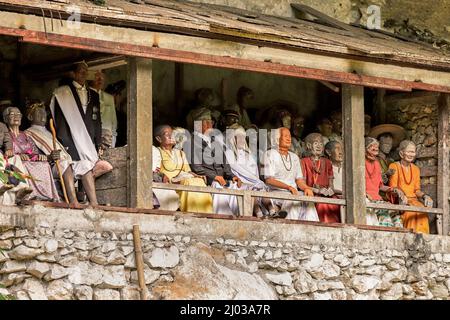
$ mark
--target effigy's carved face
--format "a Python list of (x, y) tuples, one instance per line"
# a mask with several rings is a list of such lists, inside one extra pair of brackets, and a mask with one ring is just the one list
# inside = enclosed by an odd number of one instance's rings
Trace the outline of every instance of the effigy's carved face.
[(342, 143), (335, 143), (333, 148), (331, 151), (330, 157), (333, 163), (342, 163), (344, 158)]
[(45, 126), (47, 121), (47, 113), (45, 109), (41, 108), (38, 107), (33, 110), (29, 117), (29, 121), (30, 120), (32, 125), (43, 126)]
[(379, 146), (378, 142), (377, 142), (369, 145), (366, 150), (366, 158), (371, 161), (375, 161), (376, 160), (378, 155), (379, 155)]
[(165, 148), (166, 147), (175, 145), (175, 141), (173, 138), (173, 132), (171, 128), (170, 127), (166, 127), (156, 139), (160, 143), (161, 147)]
[(74, 81), (75, 81), (81, 85), (84, 85), (86, 82), (88, 74), (88, 67), (83, 64), (78, 64), (77, 69), (74, 71), (73, 76)]
[(319, 125), (317, 126), (320, 132), (323, 136), (327, 137), (331, 136), (331, 135), (333, 131), (333, 125), (329, 119), (323, 119)]
[(319, 157), (323, 154), (324, 150), (324, 146), (322, 138), (323, 137), (319, 134), (314, 134), (314, 135), (311, 139), (311, 136), (306, 143), (306, 147), (309, 152), (314, 156)]
[(279, 147), (280, 150), (289, 150), (289, 149), (291, 146), (291, 135), (289, 129), (285, 128), (281, 128), (280, 130)]
[(384, 135), (379, 138), (380, 143), (380, 147), (381, 151), (385, 154), (389, 154), (393, 147), (393, 139), (391, 136), (387, 135)]
[(237, 115), (229, 114), (224, 117), (224, 123), (225, 127), (228, 127), (233, 125), (234, 124), (239, 122), (239, 117)]
[(413, 144), (408, 144), (408, 146), (404, 149), (399, 152), (399, 154), (402, 160), (404, 160), (410, 163), (411, 163), (415, 160), (416, 156), (416, 146)]
[(331, 116), (332, 128), (333, 132), (338, 134), (341, 135), (342, 133), (342, 113), (340, 112), (336, 112), (338, 113), (333, 114), (332, 118)]
[(8, 112), (4, 120), (5, 120), (7, 125), (10, 127), (19, 126), (21, 125), (22, 115), (22, 114), (18, 108), (14, 107), (10, 107), (8, 110)]
[(304, 124), (305, 120), (303, 117), (297, 117), (292, 120), (292, 132), (295, 137), (299, 139), (300, 139), (303, 133), (304, 128)]

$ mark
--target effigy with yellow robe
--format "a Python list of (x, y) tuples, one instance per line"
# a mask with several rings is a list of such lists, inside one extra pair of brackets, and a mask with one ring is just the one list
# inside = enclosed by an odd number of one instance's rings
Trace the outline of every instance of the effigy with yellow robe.
[[(193, 186), (201, 186), (206, 187), (205, 181), (201, 178), (197, 177), (193, 175), (185, 154), (183, 151), (175, 148), (170, 151), (160, 148), (158, 148), (161, 154), (161, 167), (160, 171), (169, 178), (171, 183), (178, 183), (182, 185)], [(207, 193), (203, 193), (183, 191), (177, 191), (180, 198), (180, 210), (184, 212), (205, 213), (213, 213), (213, 203), (211, 194)]]

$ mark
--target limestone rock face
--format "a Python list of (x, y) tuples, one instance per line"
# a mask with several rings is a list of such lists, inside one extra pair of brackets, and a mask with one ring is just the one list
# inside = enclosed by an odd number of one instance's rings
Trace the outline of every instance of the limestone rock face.
[(17, 261), (10, 260), (5, 262), (4, 263), (0, 270), (0, 274), (6, 274), (16, 272), (25, 271), (27, 268), (25, 263)]
[(110, 289), (95, 289), (93, 295), (93, 299), (96, 300), (120, 300), (120, 294), (118, 291)]
[[(160, 275), (160, 271), (150, 269), (147, 265), (144, 265), (144, 277), (146, 285), (151, 284), (157, 280), (159, 280), (158, 279)], [(131, 274), (131, 280), (137, 283), (138, 283), (138, 278), (137, 271), (132, 271)]]
[(139, 289), (137, 286), (128, 286), (121, 289), (121, 299), (124, 300), (140, 300), (140, 296)]
[(41, 282), (39, 280), (33, 279), (27, 279), (24, 284), (22, 290), (26, 292), (31, 300), (48, 300), (43, 286)]
[(199, 243), (198, 244), (188, 247), (181, 257), (182, 264), (173, 270), (174, 280), (171, 284), (163, 281), (156, 282), (153, 289), (153, 294), (157, 297), (167, 299), (216, 299), (220, 300), (229, 299), (253, 299), (257, 300), (278, 299), (272, 288), (258, 275), (230, 269), (219, 264), (212, 258), (218, 254), (211, 251), (212, 249), (203, 244)]
[(9, 256), (7, 252), (0, 251), (0, 263), (4, 262), (9, 260)]
[(103, 268), (99, 266), (86, 262), (81, 262), (75, 267), (69, 268), (69, 274), (68, 278), (71, 283), (77, 285), (82, 285), (93, 286), (98, 285), (102, 283), (102, 278)]
[(77, 286), (74, 290), (74, 294), (76, 299), (79, 300), (92, 300), (93, 296), (93, 290), (90, 286), (84, 285), (80, 285), (82, 286)]
[(265, 275), (268, 280), (273, 283), (280, 285), (287, 286), (291, 286), (293, 281), (291, 276), (290, 273), (286, 272), (282, 273), (266, 273)]
[(392, 285), (392, 287), (388, 290), (386, 291), (381, 294), (381, 299), (386, 300), (396, 300), (400, 299), (403, 295), (403, 285), (400, 283), (396, 283)]
[(71, 300), (73, 297), (73, 287), (71, 283), (66, 280), (55, 280), (50, 283), (47, 288), (47, 296), (49, 300)]
[(26, 260), (31, 259), (44, 252), (42, 250), (34, 248), (30, 248), (24, 245), (20, 245), (8, 252), (9, 257), (12, 259), (19, 260)]
[(155, 248), (146, 262), (152, 267), (161, 268), (172, 268), (176, 266), (179, 262), (179, 249), (175, 246), (173, 246), (168, 249)]
[(40, 279), (50, 270), (50, 267), (48, 263), (42, 263), (37, 261), (33, 261), (28, 267), (27, 269), (27, 273), (31, 274), (36, 277)]
[(352, 288), (358, 293), (365, 293), (375, 288), (380, 282), (381, 281), (377, 278), (372, 276), (360, 276), (358, 275), (353, 278), (352, 284)]
[(10, 273), (4, 276), (1, 282), (3, 286), (8, 287), (22, 283), (25, 279), (33, 277), (29, 274), (27, 274), (23, 272), (18, 272), (20, 273)]
[(53, 239), (50, 239), (46, 241), (44, 245), (45, 251), (45, 252), (50, 253), (52, 253), (58, 250), (58, 241), (57, 241)]
[(102, 282), (100, 286), (103, 288), (122, 288), (126, 286), (125, 271), (123, 266), (112, 266), (110, 267), (106, 267), (103, 272), (102, 275)]

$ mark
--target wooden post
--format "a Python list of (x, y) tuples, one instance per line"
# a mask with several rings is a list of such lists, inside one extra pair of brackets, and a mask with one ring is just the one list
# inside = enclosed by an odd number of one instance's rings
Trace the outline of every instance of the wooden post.
[(449, 210), (450, 212), (449, 199), (450, 193), (449, 195), (450, 163), (449, 135), (449, 119), (450, 95), (446, 94), (441, 94), (438, 101), (438, 157), (438, 175), (437, 179), (438, 185), (437, 189), (438, 207), (443, 209), (443, 215), (441, 220), (438, 216), (437, 222), (441, 222), (442, 227), (440, 229), (438, 224), (438, 230), (440, 234), (447, 235), (449, 234), (450, 227)]
[(127, 112), (128, 134), (128, 165), (127, 194), (129, 207), (148, 208), (153, 208), (152, 177), (152, 133), (153, 129), (152, 118), (152, 60), (141, 58), (130, 58), (128, 66), (128, 108)]
[(361, 86), (342, 84), (342, 93), (343, 123), (345, 157), (344, 159), (345, 177), (344, 179), (346, 203), (346, 223), (362, 224), (366, 224), (365, 167), (364, 128), (364, 87)]
[(139, 225), (133, 225), (133, 235), (135, 255), (135, 260), (137, 271), (140, 292), (140, 296), (141, 300), (147, 300), (147, 290), (145, 282), (144, 269), (143, 254), (141, 245), (141, 241)]
[(250, 218), (253, 214), (253, 200), (249, 192), (248, 191), (244, 191), (243, 202), (243, 216), (250, 216)]

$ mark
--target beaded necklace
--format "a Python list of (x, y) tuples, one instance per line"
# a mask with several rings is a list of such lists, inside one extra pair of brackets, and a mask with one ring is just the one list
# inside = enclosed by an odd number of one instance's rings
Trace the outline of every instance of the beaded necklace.
[(288, 162), (290, 165), (289, 169), (288, 167), (287, 167), (282, 154), (278, 151), (281, 159), (285, 168), (287, 171), (291, 171), (292, 167), (292, 160), (289, 152), (288, 151), (288, 156), (285, 158), (289, 157), (289, 161)]
[(413, 179), (413, 175), (412, 171), (413, 171), (411, 166), (410, 164), (409, 169), (410, 177), (409, 182), (406, 178), (404, 170), (404, 166), (400, 163), (402, 175), (404, 180), (407, 185), (410, 185)]

